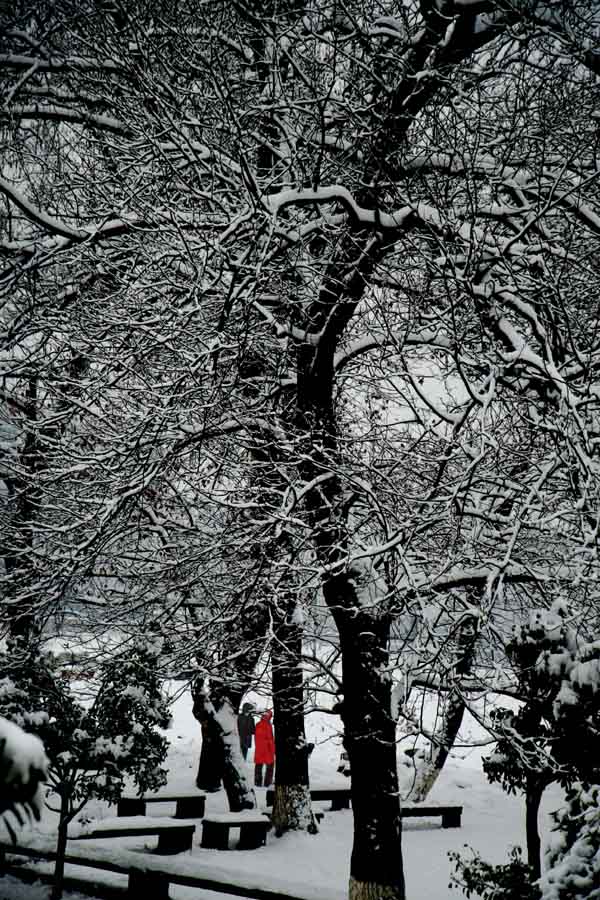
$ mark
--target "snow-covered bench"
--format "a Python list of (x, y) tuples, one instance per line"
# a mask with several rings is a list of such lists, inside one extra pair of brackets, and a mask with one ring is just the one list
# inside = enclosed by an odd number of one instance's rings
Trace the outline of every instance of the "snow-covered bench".
[(159, 854), (176, 854), (191, 849), (195, 828), (195, 824), (174, 822), (164, 818), (154, 819), (146, 818), (142, 820), (138, 816), (125, 819), (110, 819), (99, 822), (93, 829), (69, 834), (69, 840), (74, 841), (94, 839), (94, 840), (117, 837), (158, 836), (158, 845), (155, 852)]
[[(169, 900), (169, 876), (157, 870), (130, 866), (103, 859), (94, 859), (77, 853), (67, 852), (65, 858), (66, 864), (122, 874), (128, 876), (128, 887), (126, 897), (136, 900), (145, 895), (151, 896), (153, 900)], [(0, 872), (12, 874), (18, 877), (23, 877), (25, 873), (22, 867), (8, 861), (7, 856), (21, 856), (32, 857), (34, 861), (45, 860), (52, 862), (56, 859), (56, 851), (0, 842)], [(43, 880), (53, 884), (53, 876), (46, 876), (36, 873)]]
[[(246, 888), (240, 884), (181, 873), (162, 871), (158, 861), (152, 858), (145, 864), (128, 865), (103, 859), (96, 859), (69, 852), (65, 858), (67, 864), (122, 874), (128, 876), (127, 892), (124, 896), (130, 900), (140, 900), (140, 897), (148, 897), (152, 900), (169, 900), (169, 885), (177, 885), (212, 892), (259, 900), (302, 900), (302, 898), (283, 893), (250, 885)], [(4, 872), (21, 877), (26, 874), (31, 878), (31, 870), (24, 872), (22, 866), (11, 865), (6, 859), (7, 855), (25, 856), (53, 862), (56, 857), (55, 851), (0, 842), (0, 875)], [(53, 876), (36, 870), (35, 876), (50, 884), (54, 884)], [(97, 883), (95, 893), (101, 897), (103, 885)], [(86, 887), (89, 892), (89, 884), (78, 883), (73, 885), (82, 890)], [(75, 879), (69, 878), (71, 884)]]
[(411, 807), (402, 805), (401, 814), (402, 818), (427, 817), (441, 817), (442, 821), (442, 828), (460, 828), (463, 806), (442, 806), (422, 805)]
[[(428, 817), (442, 817), (442, 828), (460, 828), (463, 806), (446, 806), (428, 805), (408, 806), (402, 805), (401, 812), (402, 818)], [(351, 788), (333, 788), (311, 789), (311, 800), (316, 801), (331, 800), (331, 811), (335, 811), (349, 808), (351, 800)], [(271, 788), (266, 795), (266, 804), (268, 808), (273, 805), (275, 792)]]
[[(351, 793), (350, 788), (340, 787), (333, 787), (322, 789), (311, 789), (311, 800), (316, 801), (331, 800), (331, 811), (335, 811), (343, 809), (348, 809), (350, 806)], [(275, 793), (274, 789), (268, 789), (266, 795), (266, 804), (268, 808), (273, 805)]]
[(255, 849), (266, 844), (267, 831), (271, 828), (271, 823), (267, 816), (254, 810), (245, 810), (240, 812), (217, 814), (204, 817), (201, 846), (206, 849), (214, 849), (225, 850), (229, 849), (229, 832), (231, 828), (240, 828), (240, 838), (236, 849), (243, 850)]
[(169, 795), (150, 795), (139, 797), (121, 797), (117, 803), (117, 815), (121, 817), (130, 816), (146, 816), (146, 805), (152, 803), (176, 803), (175, 819), (201, 819), (204, 815), (206, 798), (204, 794), (171, 794)]

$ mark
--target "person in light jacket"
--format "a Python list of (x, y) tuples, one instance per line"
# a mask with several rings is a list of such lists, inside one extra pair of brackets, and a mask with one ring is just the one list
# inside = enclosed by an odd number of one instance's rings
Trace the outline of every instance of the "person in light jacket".
[[(272, 784), (275, 759), (275, 751), (273, 730), (271, 722), (272, 718), (272, 713), (269, 709), (262, 716), (255, 729), (255, 753), (254, 757), (255, 767), (255, 786), (268, 788)], [(263, 767), (265, 767), (264, 778), (263, 782)]]

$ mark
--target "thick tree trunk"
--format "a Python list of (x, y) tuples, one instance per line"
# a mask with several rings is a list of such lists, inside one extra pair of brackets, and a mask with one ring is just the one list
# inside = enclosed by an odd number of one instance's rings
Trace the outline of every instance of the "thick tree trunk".
[(301, 662), (302, 640), (302, 627), (297, 615), (297, 603), (293, 596), (279, 599), (279, 606), (273, 611), (272, 674), (273, 702), (275, 725), (276, 768), (275, 773), (275, 796), (272, 820), (276, 835), (280, 835), (289, 830), (306, 830), (313, 834), (317, 831), (316, 823), (312, 812), (308, 773), (308, 750), (305, 737), (304, 722), (304, 686)]
[(81, 389), (83, 377), (88, 367), (88, 361), (73, 350), (65, 382), (54, 381), (53, 415), (45, 417), (40, 415), (47, 400), (41, 400), (39, 394), (39, 377), (35, 370), (26, 379), (24, 395), (19, 397), (19, 406), (22, 416), (19, 426), (25, 439), (18, 453), (18, 467), (20, 474), (3, 475), (3, 481), (8, 494), (9, 526), (0, 538), (0, 555), (3, 559), (7, 577), (2, 615), (7, 618), (9, 641), (15, 653), (32, 648), (40, 642), (46, 611), (41, 605), (40, 574), (34, 563), (36, 537), (43, 501), (40, 485), (42, 472), (46, 469), (49, 450), (60, 436), (71, 416), (61, 417), (61, 413), (72, 409), (70, 397), (77, 399)]
[[(405, 900), (401, 839), (401, 820), (395, 742), (396, 721), (392, 716), (392, 698), (388, 651), (390, 624), (387, 586), (378, 575), (373, 565), (362, 561), (349, 565), (347, 559), (348, 535), (342, 511), (342, 491), (338, 477), (330, 476), (306, 496), (316, 552), (323, 569), (322, 590), (338, 630), (342, 655), (342, 673), (344, 740), (351, 768), (351, 790), (354, 820), (354, 835), (350, 871), (349, 900)], [(316, 481), (324, 471), (331, 472), (331, 460), (337, 459), (333, 389), (333, 341), (326, 341), (321, 337), (316, 350), (305, 345), (298, 347), (298, 424), (306, 442), (306, 450), (299, 470), (305, 482)], [(343, 318), (350, 308), (349, 302), (340, 311)]]
[(538, 879), (541, 875), (541, 843), (538, 825), (538, 814), (544, 787), (537, 779), (528, 778), (526, 788), (526, 832), (528, 864), (533, 871), (534, 879)]
[(226, 695), (222, 686), (215, 684), (209, 695), (208, 686), (204, 680), (199, 679), (193, 686), (194, 705), (193, 710), (194, 715), (209, 732), (212, 740), (221, 747), (223, 764), (222, 779), (231, 812), (256, 808), (256, 800), (254, 792), (246, 777), (246, 766), (240, 749), (237, 722), (238, 697), (232, 699)]
[(443, 714), (442, 726), (435, 737), (437, 742), (429, 759), (417, 767), (413, 784), (410, 793), (410, 800), (416, 802), (424, 801), (433, 787), (442, 771), (446, 761), (454, 744), (463, 721), (465, 710), (465, 704), (462, 698), (455, 692), (451, 692), (447, 698)]
[[(401, 819), (396, 758), (395, 723), (391, 713), (391, 682), (388, 675), (388, 647), (389, 625), (386, 617), (354, 609), (344, 613), (337, 612), (336, 617), (340, 631), (344, 699), (341, 711), (345, 734), (344, 741), (351, 767), (351, 791), (354, 820), (354, 838), (351, 861), (349, 894), (350, 900), (404, 900), (405, 893), (401, 846)], [(342, 587), (346, 576), (339, 576), (337, 588)]]
[[(270, 619), (268, 605), (263, 602), (253, 602), (249, 599), (235, 623), (222, 638), (221, 649), (223, 659), (230, 661), (228, 667), (222, 666), (219, 670), (224, 681), (213, 683), (211, 699), (217, 712), (225, 701), (231, 709), (233, 722), (221, 723), (206, 711), (206, 699), (202, 679), (192, 683), (193, 713), (202, 726), (202, 743), (196, 783), (200, 789), (212, 792), (219, 790), (222, 783), (227, 791), (232, 791), (233, 809), (250, 808), (247, 802), (238, 796), (238, 776), (232, 771), (237, 765), (240, 777), (246, 782), (246, 769), (239, 745), (239, 735), (237, 729), (237, 714), (240, 702), (248, 688), (257, 662), (264, 649)], [(227, 749), (222, 723), (227, 733), (234, 731), (236, 739), (235, 750)], [(202, 655), (198, 654), (197, 658), (200, 665), (205, 665)], [(246, 797), (246, 787), (241, 787), (242, 794)], [(245, 652), (239, 653), (241, 647)]]

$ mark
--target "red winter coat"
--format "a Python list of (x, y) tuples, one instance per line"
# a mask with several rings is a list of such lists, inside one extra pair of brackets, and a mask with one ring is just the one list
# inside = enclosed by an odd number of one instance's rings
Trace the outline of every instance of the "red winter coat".
[(255, 764), (263, 764), (270, 765), (274, 764), (275, 754), (273, 730), (271, 724), (272, 712), (265, 712), (256, 726), (255, 733), (255, 747), (254, 760)]

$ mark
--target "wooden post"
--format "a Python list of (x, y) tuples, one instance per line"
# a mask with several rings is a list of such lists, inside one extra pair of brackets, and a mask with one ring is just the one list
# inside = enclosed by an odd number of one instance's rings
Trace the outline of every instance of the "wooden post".
[(138, 900), (142, 897), (152, 897), (152, 900), (170, 900), (169, 893), (169, 879), (166, 874), (154, 871), (131, 868), (129, 872), (128, 887), (127, 896), (134, 900)]
[(183, 797), (178, 799), (176, 803), (176, 809), (175, 818), (179, 819), (184, 818), (203, 818), (205, 813), (205, 795), (197, 795), (199, 796)]
[(462, 807), (458, 807), (456, 808), (450, 808), (443, 812), (442, 817), (442, 828), (461, 828), (461, 819)]
[(122, 798), (118, 801), (117, 808), (117, 816), (121, 817), (130, 816), (144, 816), (146, 812), (146, 804), (144, 799), (138, 798)]
[(212, 849), (227, 850), (229, 845), (228, 843), (229, 833), (229, 826), (222, 823), (215, 823), (204, 821), (202, 834), (201, 847), (208, 849)]

